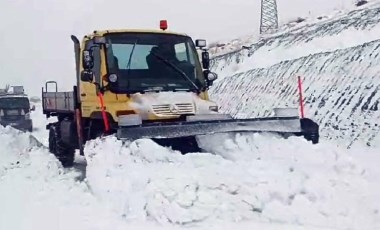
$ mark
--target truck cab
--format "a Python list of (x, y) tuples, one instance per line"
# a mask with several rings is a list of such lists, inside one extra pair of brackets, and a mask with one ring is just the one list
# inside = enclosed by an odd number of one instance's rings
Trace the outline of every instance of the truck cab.
[(10, 87), (5, 88), (7, 89), (0, 90), (0, 124), (3, 126), (10, 126), (19, 130), (32, 132), (33, 128), (33, 123), (30, 114), (36, 108), (33, 106), (31, 107), (29, 99), (27, 95), (25, 94), (22, 86), (12, 86), (13, 90), (10, 90)]
[[(84, 45), (82, 54), (79, 86), (82, 117), (100, 117), (100, 110), (97, 90), (103, 91), (104, 101), (106, 105), (106, 110), (110, 125), (116, 127), (121, 115), (139, 114), (143, 123), (148, 122), (168, 120), (172, 121), (185, 118), (180, 115), (189, 115), (202, 112), (217, 111), (217, 105), (209, 100), (207, 89), (218, 76), (208, 70), (208, 57), (203, 57), (203, 63), (200, 62), (197, 51), (206, 45), (204, 40), (193, 41), (190, 36), (158, 30), (147, 31), (139, 30), (118, 31), (97, 31), (85, 37), (82, 41)], [(206, 51), (203, 55), (209, 55)]]

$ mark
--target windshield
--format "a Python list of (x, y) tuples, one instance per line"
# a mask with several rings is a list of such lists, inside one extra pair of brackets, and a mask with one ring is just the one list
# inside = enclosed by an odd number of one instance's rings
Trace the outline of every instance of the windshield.
[(110, 34), (106, 36), (108, 45), (107, 52), (107, 65), (109, 73), (116, 73), (118, 77), (117, 87), (119, 91), (137, 91), (160, 90), (166, 91), (177, 90), (195, 90), (205, 88), (205, 81), (202, 70), (195, 47), (190, 37), (169, 34), (149, 33), (123, 33), (121, 34)]
[(7, 98), (0, 98), (0, 109), (29, 109), (30, 106), (28, 98), (16, 97), (9, 97)]

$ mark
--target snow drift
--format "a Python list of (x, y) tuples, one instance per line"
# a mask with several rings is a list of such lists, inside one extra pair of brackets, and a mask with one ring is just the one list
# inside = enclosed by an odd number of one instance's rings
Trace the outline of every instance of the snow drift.
[(6, 128), (0, 127), (0, 142), (2, 143), (0, 153), (0, 229), (22, 230), (27, 229), (107, 229), (109, 225), (117, 227), (118, 222), (117, 218), (109, 218), (110, 215), (104, 212), (94, 196), (92, 196), (88, 187), (85, 183), (79, 182), (75, 179), (81, 174), (73, 170), (64, 170), (56, 159), (32, 137), (28, 134), (20, 132), (12, 128)]

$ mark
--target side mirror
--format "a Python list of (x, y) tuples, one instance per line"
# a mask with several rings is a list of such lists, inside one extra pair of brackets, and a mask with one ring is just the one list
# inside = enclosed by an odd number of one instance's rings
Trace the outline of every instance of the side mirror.
[(93, 72), (91, 71), (85, 70), (81, 72), (81, 80), (85, 82), (92, 82), (93, 80)]
[(202, 39), (197, 39), (195, 43), (196, 45), (196, 47), (202, 48), (206, 47), (207, 43), (206, 40)]
[(29, 109), (32, 111), (35, 111), (35, 105), (31, 105), (33, 106)]
[(209, 69), (210, 65), (210, 61), (209, 54), (207, 51), (203, 51), (202, 54), (202, 65), (204, 69)]
[(92, 52), (92, 50), (84, 50), (83, 53), (83, 60), (82, 65), (85, 70), (89, 70), (93, 68), (94, 64), (94, 60)]

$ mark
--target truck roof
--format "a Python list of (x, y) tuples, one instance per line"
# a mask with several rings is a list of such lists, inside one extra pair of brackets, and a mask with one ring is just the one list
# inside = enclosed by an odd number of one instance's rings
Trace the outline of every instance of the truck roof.
[(19, 98), (17, 97), (23, 98), (27, 98), (29, 97), (25, 94), (14, 94), (10, 93), (4, 94), (0, 93), (0, 98), (6, 98), (15, 97)]
[[(9, 86), (9, 85), (4, 89), (0, 89), (0, 97), (28, 97), (27, 94), (25, 94), (23, 86)], [(9, 88), (13, 88), (13, 91), (9, 91)]]
[(126, 33), (130, 32), (137, 33), (149, 33), (168, 34), (185, 36), (189, 36), (186, 34), (182, 33), (178, 33), (170, 31), (157, 29), (153, 30), (145, 29), (112, 29), (108, 30), (96, 30), (92, 33), (91, 34), (87, 34), (86, 37), (91, 38), (95, 36), (104, 36), (105, 34), (112, 33)]

